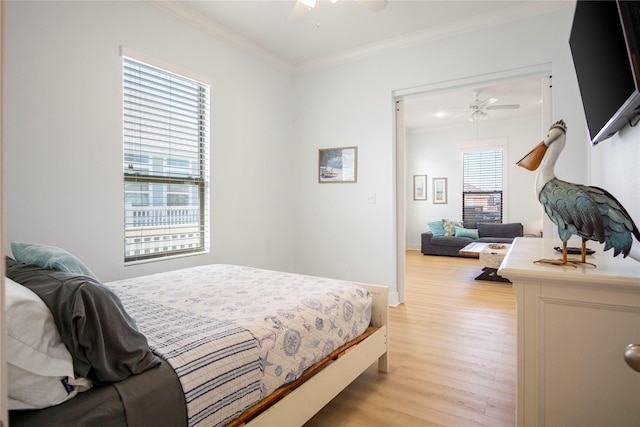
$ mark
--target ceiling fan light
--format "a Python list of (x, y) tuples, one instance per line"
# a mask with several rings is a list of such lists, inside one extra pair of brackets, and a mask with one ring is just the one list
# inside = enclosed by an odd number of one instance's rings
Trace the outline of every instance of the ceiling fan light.
[(481, 110), (474, 110), (471, 114), (469, 120), (473, 122), (481, 120), (485, 120), (489, 118), (488, 114)]
[(305, 5), (310, 8), (314, 8), (316, 4), (316, 0), (298, 0)]

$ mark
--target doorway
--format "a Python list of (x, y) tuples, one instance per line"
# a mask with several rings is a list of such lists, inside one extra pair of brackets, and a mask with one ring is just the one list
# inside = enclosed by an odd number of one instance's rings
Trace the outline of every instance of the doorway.
[[(458, 139), (478, 138), (482, 122), (509, 118), (501, 113), (512, 110), (523, 114), (530, 114), (529, 106), (523, 108), (524, 98), (521, 103), (509, 95), (510, 86), (512, 92), (516, 92), (513, 88), (525, 82), (537, 81), (539, 86), (538, 109), (540, 128), (534, 131), (543, 134), (552, 121), (551, 104), (551, 63), (510, 70), (407, 89), (393, 91), (393, 101), (396, 108), (395, 126), (396, 184), (396, 271), (399, 303), (405, 302), (404, 286), (405, 254), (406, 249), (419, 249), (419, 229), (426, 228), (427, 218), (423, 216), (419, 225), (415, 226), (416, 209), (426, 211), (431, 210), (435, 217), (446, 212), (448, 217), (461, 217), (461, 205), (453, 195), (457, 195), (458, 191), (450, 185), (448, 206), (444, 209), (435, 210), (431, 194), (428, 193), (426, 200), (414, 201), (412, 196), (413, 190), (413, 175), (427, 175), (427, 192), (431, 186), (432, 178), (440, 176), (431, 174), (426, 170), (416, 170), (416, 164), (407, 164), (407, 152), (411, 143), (407, 136), (421, 126), (427, 129), (434, 130), (436, 126), (461, 128), (462, 124), (469, 124), (464, 132), (458, 134)], [(469, 107), (478, 91), (481, 102), (493, 97), (491, 105), (507, 105), (522, 104), (518, 109), (492, 109), (486, 112), (491, 116), (485, 120), (468, 121), (473, 112)], [(436, 122), (436, 118), (426, 117), (429, 112), (425, 110), (437, 104), (446, 107), (451, 118)], [(448, 173), (457, 173), (451, 169)], [(422, 119), (415, 118), (422, 115)]]

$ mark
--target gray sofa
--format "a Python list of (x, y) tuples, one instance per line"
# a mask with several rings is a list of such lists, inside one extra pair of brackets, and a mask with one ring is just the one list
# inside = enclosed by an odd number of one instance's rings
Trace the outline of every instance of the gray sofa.
[(422, 233), (421, 249), (422, 255), (461, 256), (458, 251), (471, 242), (502, 243), (511, 243), (515, 237), (523, 237), (523, 225), (520, 223), (477, 223), (464, 222), (462, 226), (466, 229), (477, 229), (479, 238), (475, 239), (469, 237), (457, 236), (434, 236), (431, 231)]

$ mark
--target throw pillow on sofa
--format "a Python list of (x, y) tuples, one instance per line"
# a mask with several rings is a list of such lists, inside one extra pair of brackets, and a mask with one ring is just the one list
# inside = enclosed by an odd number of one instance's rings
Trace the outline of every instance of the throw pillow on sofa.
[(455, 237), (467, 237), (473, 239), (478, 239), (479, 235), (477, 229), (471, 229), (459, 227), (455, 227)]
[(433, 221), (428, 223), (428, 225), (431, 231), (433, 236), (443, 236), (445, 233), (442, 220), (438, 221)]
[(444, 229), (444, 234), (447, 236), (455, 236), (455, 227), (463, 227), (463, 226), (462, 222), (447, 219), (443, 219), (442, 221)]

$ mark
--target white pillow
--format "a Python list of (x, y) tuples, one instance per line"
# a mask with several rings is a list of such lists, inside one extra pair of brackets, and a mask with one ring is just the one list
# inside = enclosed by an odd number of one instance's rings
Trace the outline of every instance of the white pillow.
[(42, 300), (29, 289), (5, 277), (5, 301), (7, 328), (7, 344), (6, 353), (8, 369), (8, 381), (9, 409), (38, 409), (59, 404), (75, 396), (79, 392), (90, 388), (90, 382), (82, 378), (75, 380), (72, 358), (62, 341), (51, 313)]

